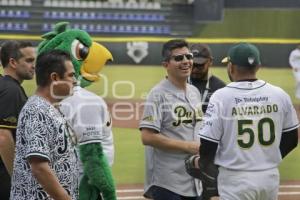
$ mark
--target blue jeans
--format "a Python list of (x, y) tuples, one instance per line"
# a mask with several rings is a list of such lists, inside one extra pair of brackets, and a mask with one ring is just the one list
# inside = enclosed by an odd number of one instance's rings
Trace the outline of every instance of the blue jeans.
[(152, 192), (153, 200), (201, 200), (201, 197), (198, 196), (194, 197), (189, 197), (180, 195), (166, 189), (158, 186), (152, 186), (151, 188)]

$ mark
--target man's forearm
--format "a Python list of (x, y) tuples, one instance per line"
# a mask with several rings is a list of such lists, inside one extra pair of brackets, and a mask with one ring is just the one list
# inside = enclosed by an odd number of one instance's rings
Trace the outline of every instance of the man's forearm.
[(12, 175), (14, 158), (15, 143), (13, 138), (12, 133), (9, 129), (0, 129), (0, 155), (3, 162), (9, 174)]
[(142, 129), (142, 140), (144, 145), (148, 145), (157, 148), (168, 151), (179, 151), (188, 153), (193, 154), (197, 154), (199, 151), (199, 147), (200, 143), (195, 141), (185, 141), (167, 137), (159, 133), (156, 133), (152, 132), (148, 129)]
[(53, 171), (51, 169), (47, 161), (43, 161), (35, 159), (30, 159), (30, 164), (33, 175), (34, 175), (43, 188), (53, 199), (58, 200), (71, 200), (71, 198), (68, 194), (66, 190), (62, 187)]

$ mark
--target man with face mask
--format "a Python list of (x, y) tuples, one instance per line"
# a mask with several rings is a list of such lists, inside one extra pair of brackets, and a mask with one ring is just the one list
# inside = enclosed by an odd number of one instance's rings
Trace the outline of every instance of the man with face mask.
[(194, 60), (191, 76), (190, 75), (189, 83), (190, 83), (196, 87), (197, 87), (201, 95), (202, 107), (203, 114), (206, 111), (209, 100), (211, 96), (217, 89), (225, 87), (225, 83), (217, 77), (213, 75), (209, 72), (209, 68), (213, 63), (213, 59), (211, 50), (208, 45), (199, 43), (195, 44), (193, 44), (190, 48), (191, 52), (193, 53), (194, 57), (193, 62)]

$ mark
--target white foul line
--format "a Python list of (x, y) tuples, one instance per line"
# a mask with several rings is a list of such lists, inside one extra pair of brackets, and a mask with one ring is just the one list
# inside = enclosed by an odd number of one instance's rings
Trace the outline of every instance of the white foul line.
[(300, 185), (280, 185), (280, 188), (300, 188)]
[(128, 196), (126, 197), (119, 197), (116, 199), (121, 200), (141, 200), (146, 199), (141, 196)]
[[(121, 189), (116, 191), (118, 192), (116, 193), (128, 193), (141, 192), (141, 194), (144, 190), (142, 189)], [(146, 199), (142, 196), (128, 196), (124, 197), (118, 197), (118, 200), (139, 200)], [(278, 195), (300, 195), (300, 191), (298, 192), (278, 192)], [(283, 188), (300, 188), (300, 185), (281, 185), (278, 187)]]
[(145, 190), (141, 189), (125, 189), (121, 190), (117, 190), (117, 193), (129, 193), (138, 192), (142, 192)]
[(279, 192), (278, 195), (300, 195), (300, 192)]

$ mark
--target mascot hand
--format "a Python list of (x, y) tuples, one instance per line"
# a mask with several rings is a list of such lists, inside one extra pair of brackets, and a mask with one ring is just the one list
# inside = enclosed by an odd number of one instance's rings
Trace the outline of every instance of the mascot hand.
[[(99, 143), (91, 143), (93, 144), (88, 144), (82, 145), (79, 147), (80, 151), (80, 158), (83, 164), (84, 168), (84, 176), (86, 176), (88, 180), (87, 179), (88, 183), (84, 183), (90, 186), (97, 188), (99, 193), (101, 193), (104, 200), (116, 200), (116, 192), (114, 183), (110, 167), (109, 168), (108, 162), (104, 154), (103, 155), (103, 150), (101, 144)], [(87, 200), (87, 199), (81, 199), (80, 197), (80, 200)], [(88, 200), (92, 200), (93, 199), (89, 199)], [(82, 183), (79, 184), (82, 185)]]

